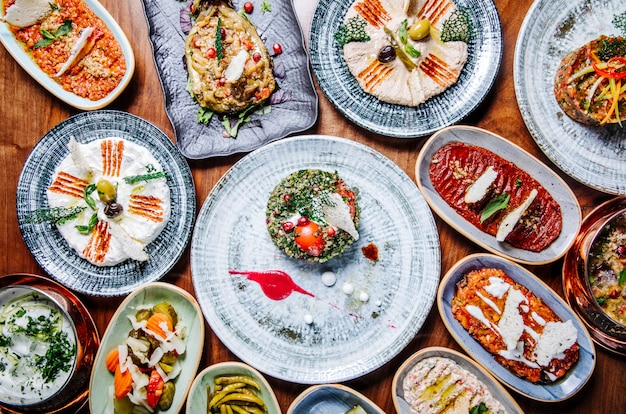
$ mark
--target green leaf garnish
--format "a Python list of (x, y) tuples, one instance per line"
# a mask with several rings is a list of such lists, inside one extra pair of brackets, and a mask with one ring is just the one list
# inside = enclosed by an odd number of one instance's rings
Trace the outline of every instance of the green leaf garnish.
[(497, 212), (507, 207), (509, 202), (510, 198), (509, 194), (503, 193), (499, 195), (488, 204), (482, 212), (480, 219), (480, 223), (482, 223), (493, 215)]
[(78, 225), (74, 227), (79, 231), (79, 233), (86, 235), (90, 234), (98, 222), (98, 218), (97, 213), (94, 213), (91, 217), (88, 223), (88, 225)]
[(126, 183), (130, 185), (136, 184), (142, 181), (147, 181), (160, 178), (164, 178), (168, 175), (162, 171), (157, 172), (152, 172), (145, 174), (125, 177), (123, 178)]
[(220, 63), (223, 57), (224, 49), (221, 28), (222, 30), (222, 23), (221, 18), (218, 18), (215, 41), (216, 56), (218, 61), (218, 65)]
[(398, 30), (398, 36), (403, 45), (407, 45), (407, 30), (408, 20), (404, 19), (401, 23)]
[(200, 107), (197, 114), (197, 122), (200, 123), (207, 125), (209, 124), (212, 118), (214, 113), (209, 109), (205, 107)]
[(477, 405), (470, 409), (469, 414), (481, 414), (489, 411), (485, 403), (483, 402), (481, 402), (481, 403)]
[(626, 268), (619, 273), (618, 278), (618, 283), (621, 287), (625, 282), (626, 284)]
[(87, 185), (84, 190), (84, 197), (85, 201), (90, 208), (94, 210), (96, 210), (96, 206), (94, 198), (90, 194), (97, 190), (96, 184), (91, 184)]
[(72, 21), (68, 19), (52, 33), (46, 30), (40, 30), (40, 32), (44, 38), (40, 40), (33, 45), (33, 48), (38, 48), (45, 47), (53, 43), (54, 41), (67, 34), (72, 31)]
[(412, 45), (407, 43), (404, 47), (406, 52), (412, 57), (414, 58), (418, 58), (421, 54), (418, 50), (415, 49)]
[(261, 5), (261, 9), (263, 13), (267, 12), (271, 12), (272, 10), (269, 0), (262, 0)]

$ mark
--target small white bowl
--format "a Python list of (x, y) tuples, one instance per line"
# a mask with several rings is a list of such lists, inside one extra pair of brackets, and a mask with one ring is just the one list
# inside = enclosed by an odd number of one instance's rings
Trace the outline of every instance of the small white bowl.
[(272, 414), (281, 414), (281, 409), (274, 393), (270, 385), (260, 372), (245, 363), (232, 361), (217, 363), (206, 368), (197, 375), (192, 385), (187, 402), (186, 414), (193, 414), (207, 412), (208, 395), (207, 390), (208, 386), (213, 386), (215, 377), (226, 375), (245, 375), (253, 378), (259, 383), (261, 388), (259, 397), (263, 400), (267, 408), (267, 413)]
[(339, 384), (324, 384), (310, 387), (304, 391), (295, 399), (287, 410), (287, 414), (307, 414), (312, 412), (329, 413), (344, 413), (358, 404), (369, 414), (386, 414), (376, 404), (360, 393), (346, 386)]

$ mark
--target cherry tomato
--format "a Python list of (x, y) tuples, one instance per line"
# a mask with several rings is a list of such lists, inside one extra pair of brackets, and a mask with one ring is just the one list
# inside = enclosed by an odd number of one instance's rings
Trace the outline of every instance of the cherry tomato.
[(245, 2), (243, 6), (244, 11), (248, 14), (251, 14), (253, 10), (254, 6), (252, 2)]
[(282, 46), (278, 43), (274, 43), (273, 46), (273, 50), (275, 54), (281, 54), (282, 52)]
[(312, 256), (320, 256), (325, 247), (325, 243), (323, 239), (323, 234), (319, 225), (314, 222), (309, 221), (304, 225), (298, 224), (295, 229), (295, 242), (303, 251)]

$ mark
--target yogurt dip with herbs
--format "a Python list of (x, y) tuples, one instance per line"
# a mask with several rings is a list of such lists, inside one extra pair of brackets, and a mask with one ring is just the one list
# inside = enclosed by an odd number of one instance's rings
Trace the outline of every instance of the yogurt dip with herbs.
[(64, 387), (71, 375), (76, 362), (77, 350), (75, 330), (70, 320), (55, 302), (38, 291), (22, 287), (15, 287), (0, 290), (0, 401), (13, 405), (32, 405), (46, 400), (53, 396)]

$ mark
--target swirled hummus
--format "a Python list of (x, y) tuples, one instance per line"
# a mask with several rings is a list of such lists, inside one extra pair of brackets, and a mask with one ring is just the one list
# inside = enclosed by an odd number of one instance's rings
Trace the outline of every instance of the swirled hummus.
[[(98, 266), (112, 266), (129, 259), (144, 261), (149, 260), (144, 248), (157, 238), (166, 225), (170, 215), (170, 190), (162, 167), (148, 149), (123, 139), (112, 137), (80, 145), (73, 138), (70, 142), (70, 154), (62, 161), (53, 174), (53, 180), (47, 191), (49, 208), (61, 210), (68, 214), (67, 218), (56, 223), (60, 233), (79, 256)], [(101, 191), (103, 181), (111, 192)]]
[(449, 413), (467, 414), (475, 407), (485, 407), (489, 413), (506, 413), (505, 409), (501, 403), (493, 397), (488, 387), (473, 374), (467, 371), (451, 359), (443, 357), (431, 357), (422, 360), (413, 367), (405, 377), (403, 383), (404, 399), (410, 405), (412, 413), (418, 414), (440, 413), (444, 412)]

